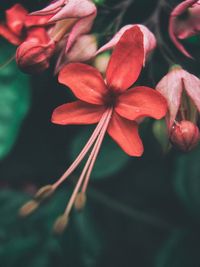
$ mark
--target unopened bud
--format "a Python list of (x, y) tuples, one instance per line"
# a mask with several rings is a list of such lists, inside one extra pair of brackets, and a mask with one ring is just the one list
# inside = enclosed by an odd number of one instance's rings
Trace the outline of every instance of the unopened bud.
[(74, 205), (75, 209), (79, 211), (83, 209), (86, 203), (86, 197), (85, 193), (80, 192), (80, 193), (77, 194)]
[(37, 201), (31, 200), (33, 201), (30, 201), (25, 204), (20, 208), (19, 213), (20, 216), (25, 217), (29, 215), (33, 212), (38, 208), (39, 204)]
[(97, 56), (96, 57), (94, 61), (94, 66), (103, 74), (105, 74), (108, 64), (108, 63), (110, 59), (110, 54), (107, 52), (105, 52)]
[(189, 121), (182, 121), (177, 123), (172, 127), (172, 129), (170, 135), (170, 139), (171, 143), (183, 151), (187, 152), (194, 148), (197, 145), (199, 141), (199, 130), (197, 126), (193, 123)]
[(16, 61), (20, 69), (26, 73), (30, 73), (31, 74), (36, 73), (40, 73), (47, 69), (49, 66), (49, 62), (55, 50), (55, 44), (48, 39), (44, 41), (44, 40), (41, 39), (41, 35), (37, 36), (39, 37), (32, 35), (34, 36), (30, 37), (19, 46), (16, 52)]
[(68, 224), (69, 218), (69, 217), (64, 214), (60, 216), (60, 218), (59, 216), (55, 222), (54, 226), (53, 227), (53, 231), (57, 234), (62, 234), (66, 228)]
[(54, 189), (52, 185), (47, 185), (43, 187), (38, 190), (34, 197), (37, 201), (41, 201), (49, 197), (54, 193)]

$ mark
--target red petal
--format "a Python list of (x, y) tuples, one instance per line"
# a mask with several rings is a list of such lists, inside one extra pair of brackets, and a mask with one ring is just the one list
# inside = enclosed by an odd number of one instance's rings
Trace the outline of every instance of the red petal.
[(164, 117), (167, 111), (167, 103), (165, 99), (160, 93), (153, 89), (144, 86), (141, 86), (130, 89), (119, 97), (119, 101), (118, 104), (115, 109), (117, 113), (126, 118), (130, 120), (135, 120), (141, 117), (152, 117), (156, 119), (160, 119), (160, 118)]
[(15, 45), (19, 45), (22, 41), (19, 37), (12, 32), (8, 27), (4, 25), (0, 25), (0, 36), (1, 36), (10, 42), (11, 44)]
[(15, 4), (15, 5), (10, 8), (11, 9), (6, 10), (6, 22), (8, 26), (12, 32), (19, 36), (23, 33), (22, 32), (24, 25), (25, 19), (28, 13), (26, 9), (21, 5), (19, 4)]
[(112, 54), (107, 70), (106, 75), (108, 86), (118, 91), (123, 91), (130, 87), (137, 79), (141, 71), (143, 63), (144, 57), (143, 34), (140, 29), (136, 25), (123, 34), (116, 46)]
[(25, 26), (28, 28), (34, 26), (43, 26), (47, 25), (49, 21), (52, 16), (53, 15), (48, 15), (38, 16), (28, 15), (26, 18), (25, 22)]
[(123, 118), (116, 113), (114, 112), (110, 123), (108, 128), (108, 132), (109, 134), (115, 141), (128, 155), (133, 156), (141, 156), (143, 152), (143, 145), (138, 133), (138, 126), (136, 122), (135, 121), (131, 121), (124, 118)]
[(103, 101), (103, 97), (107, 90), (106, 86), (102, 77), (100, 73), (94, 68), (88, 65), (79, 63), (73, 63), (67, 65), (60, 71), (58, 79), (60, 83), (61, 83), (69, 87), (77, 98), (86, 102), (93, 104), (101, 105), (105, 102)]
[(53, 112), (51, 121), (56, 124), (66, 125), (69, 124), (90, 124), (97, 123), (101, 118), (105, 109), (103, 106), (99, 106), (93, 105), (80, 101), (64, 104), (56, 108)]

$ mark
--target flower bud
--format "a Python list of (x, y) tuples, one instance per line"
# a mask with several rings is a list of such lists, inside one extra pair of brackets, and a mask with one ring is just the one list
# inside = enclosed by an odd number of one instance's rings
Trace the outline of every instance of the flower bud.
[(186, 121), (184, 120), (173, 125), (170, 135), (170, 139), (171, 143), (177, 147), (181, 150), (186, 152), (191, 150), (192, 149), (198, 144), (199, 140), (199, 130), (197, 126), (193, 123), (189, 121)]
[(40, 73), (47, 69), (49, 67), (49, 63), (50, 59), (53, 54), (55, 49), (55, 44), (53, 43), (45, 44), (40, 44), (39, 40), (34, 40), (30, 41), (26, 41), (21, 44), (18, 48), (16, 54), (16, 61), (20, 69), (25, 72), (30, 74), (35, 73)]
[(103, 74), (107, 73), (106, 72), (106, 68), (107, 70), (108, 63), (110, 59), (110, 54), (107, 52), (105, 52), (97, 56), (96, 57), (94, 61), (94, 66)]

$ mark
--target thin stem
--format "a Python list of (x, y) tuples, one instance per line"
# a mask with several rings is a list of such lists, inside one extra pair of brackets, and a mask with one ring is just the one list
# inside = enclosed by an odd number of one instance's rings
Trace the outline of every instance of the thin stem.
[(53, 189), (56, 189), (61, 183), (65, 181), (65, 180), (75, 169), (78, 166), (80, 162), (84, 157), (87, 153), (95, 141), (104, 124), (106, 119), (109, 112), (108, 109), (102, 116), (102, 117), (95, 129), (92, 135), (80, 153), (73, 163), (71, 165), (59, 179), (52, 185)]
[(0, 69), (2, 69), (8, 66), (15, 58), (15, 53), (13, 56), (6, 60), (6, 62), (4, 62), (4, 63), (0, 65)]

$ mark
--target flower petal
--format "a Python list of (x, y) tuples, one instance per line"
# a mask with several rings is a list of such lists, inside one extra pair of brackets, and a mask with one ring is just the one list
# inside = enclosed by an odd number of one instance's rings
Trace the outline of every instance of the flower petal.
[(6, 10), (6, 23), (10, 30), (18, 36), (19, 36), (23, 33), (22, 32), (24, 25), (25, 19), (28, 13), (26, 9), (21, 5), (19, 4), (15, 4), (15, 5), (10, 8), (11, 9)]
[(60, 10), (63, 5), (64, 5), (66, 0), (58, 0), (54, 1), (51, 1), (53, 2), (46, 7), (42, 9), (31, 13), (31, 15), (45, 15), (54, 14)]
[(51, 120), (53, 123), (58, 124), (64, 125), (71, 124), (90, 124), (97, 123), (101, 118), (105, 110), (104, 106), (99, 106), (93, 105), (80, 101), (64, 104), (56, 108), (53, 112)]
[(86, 17), (96, 12), (96, 7), (92, 1), (88, 0), (72, 0), (68, 1), (64, 1), (67, 2), (60, 9), (50, 20), (50, 22), (56, 21), (68, 18), (81, 18)]
[(19, 45), (22, 41), (19, 37), (12, 32), (7, 26), (0, 24), (0, 36), (1, 36), (7, 40), (12, 44), (15, 45)]
[(91, 30), (94, 20), (96, 16), (96, 11), (90, 15), (86, 17), (84, 17), (78, 20), (73, 27), (70, 33), (69, 32), (68, 40), (67, 40), (65, 53), (67, 53), (79, 36), (86, 34)]
[(121, 37), (125, 32), (127, 30), (135, 26), (138, 26), (142, 32), (143, 33), (144, 47), (144, 60), (143, 65), (145, 65), (145, 63), (146, 59), (149, 54), (156, 46), (156, 40), (154, 35), (146, 26), (138, 24), (134, 24), (136, 25), (127, 25), (121, 28), (114, 36), (111, 40), (99, 49), (98, 50), (96, 53), (97, 56), (98, 54), (108, 50), (114, 48), (119, 41)]
[(135, 120), (142, 117), (152, 117), (156, 119), (159, 119), (166, 115), (167, 109), (167, 103), (165, 99), (160, 93), (155, 90), (154, 89), (143, 86), (139, 86), (129, 90), (123, 94), (119, 97), (119, 101), (115, 109), (118, 114), (130, 120)]
[[(59, 57), (58, 57), (55, 69), (55, 73), (58, 73), (63, 66), (71, 62), (83, 62), (87, 61), (93, 57), (97, 49), (97, 42), (95, 36), (91, 34), (87, 34), (89, 35), (82, 35), (79, 37), (77, 39), (74, 43), (74, 44), (71, 48), (66, 54), (65, 50), (65, 46), (63, 49), (61, 46), (61, 49)], [(66, 43), (66, 40), (63, 41)]]
[(169, 123), (168, 127), (171, 128), (177, 115), (178, 109), (180, 105), (181, 98), (183, 87), (182, 76), (183, 78), (183, 70), (179, 68), (175, 68), (172, 70), (164, 76), (158, 84), (157, 83), (156, 90), (157, 90), (164, 96), (167, 101), (169, 109)]
[(48, 24), (49, 20), (52, 16), (53, 15), (48, 15), (38, 16), (28, 15), (26, 18), (25, 22), (25, 26), (28, 28), (35, 26), (46, 26)]
[(124, 118), (123, 118), (116, 113), (114, 112), (108, 128), (108, 133), (115, 141), (128, 155), (132, 156), (136, 156), (138, 157), (142, 155), (143, 151), (143, 146), (142, 142), (138, 133), (138, 126), (136, 122), (135, 121), (131, 121)]
[[(177, 35), (177, 27), (179, 22), (177, 21), (179, 16), (180, 16), (190, 7), (198, 1), (199, 0), (187, 0), (182, 2), (177, 6), (176, 6), (172, 12), (171, 12), (169, 21), (169, 25), (168, 32), (169, 30), (169, 35), (174, 44), (177, 48), (179, 50), (186, 56), (190, 58), (193, 58), (187, 51), (177, 38), (176, 33)], [(180, 18), (180, 22), (181, 24), (181, 20)], [(186, 26), (182, 28), (186, 28)]]
[(117, 91), (123, 92), (133, 84), (137, 79), (140, 73), (143, 64), (144, 56), (143, 39), (143, 35), (139, 27), (135, 26), (126, 31), (122, 36), (116, 46), (113, 52), (107, 68), (106, 77), (108, 86)]
[(183, 70), (183, 84), (186, 91), (189, 96), (193, 101), (193, 102), (197, 108), (200, 113), (200, 79), (194, 75), (191, 74), (186, 71)]
[(94, 68), (88, 65), (80, 63), (72, 63), (67, 65), (60, 71), (58, 79), (60, 83), (61, 83), (69, 87), (77, 98), (86, 102), (93, 104), (101, 105), (105, 103), (103, 98), (105, 93), (106, 93), (107, 89), (103, 79), (100, 73)]

